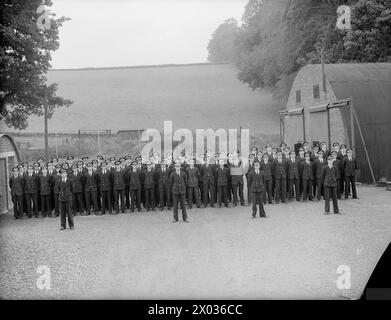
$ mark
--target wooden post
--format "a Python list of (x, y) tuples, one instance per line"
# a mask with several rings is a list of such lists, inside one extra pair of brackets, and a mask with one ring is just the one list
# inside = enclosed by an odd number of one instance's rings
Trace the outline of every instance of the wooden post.
[(280, 142), (281, 144), (284, 140), (284, 125), (282, 117), (284, 115), (280, 113)]
[(45, 162), (48, 162), (48, 118), (48, 103), (47, 90), (47, 86), (45, 86), (45, 93), (44, 112), (44, 123), (45, 141)]
[(139, 138), (139, 152), (141, 156), (141, 135), (140, 130), (138, 130)]
[(351, 147), (353, 155), (354, 158), (356, 155), (355, 140), (355, 136), (354, 119), (354, 112), (353, 99), (354, 98), (350, 97), (350, 116), (351, 134)]
[(304, 106), (302, 110), (303, 124), (303, 144), (306, 140), (306, 136), (305, 125), (305, 113)]
[(331, 130), (330, 125), (331, 127), (330, 118), (330, 110), (328, 104), (326, 108), (327, 114), (327, 119), (328, 135), (328, 142), (329, 150), (331, 150)]
[(354, 115), (358, 128), (359, 132), (363, 145), (366, 156), (370, 170), (372, 178), (374, 184), (376, 184), (376, 180), (373, 171), (369, 156), (365, 142), (361, 129), (356, 112), (355, 113), (355, 109), (354, 111)]
[(100, 131), (98, 131), (98, 138), (97, 136), (98, 142), (98, 153), (100, 156), (101, 152), (100, 137)]

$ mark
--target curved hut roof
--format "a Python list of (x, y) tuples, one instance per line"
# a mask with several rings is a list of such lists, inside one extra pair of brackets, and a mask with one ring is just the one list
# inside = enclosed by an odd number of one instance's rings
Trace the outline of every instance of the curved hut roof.
[[(386, 177), (391, 181), (391, 73), (391, 63), (354, 63), (344, 64), (329, 64), (325, 65), (325, 71), (327, 79), (332, 87), (337, 99), (345, 99), (351, 97), (369, 154), (370, 160), (373, 167), (376, 179), (382, 177)], [(355, 136), (357, 156), (362, 164), (366, 163), (364, 148), (358, 131), (356, 126)], [(370, 178), (369, 166), (366, 165), (361, 168), (361, 173), (362, 181), (369, 182)], [(346, 127), (350, 129), (350, 118), (347, 112), (342, 112), (343, 119)]]

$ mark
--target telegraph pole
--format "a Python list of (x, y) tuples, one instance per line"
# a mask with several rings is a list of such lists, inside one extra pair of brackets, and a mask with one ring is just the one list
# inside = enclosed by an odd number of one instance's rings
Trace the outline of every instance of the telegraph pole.
[(48, 118), (48, 103), (47, 90), (47, 86), (45, 86), (45, 93), (44, 112), (44, 124), (45, 142), (45, 162), (49, 161), (48, 160)]

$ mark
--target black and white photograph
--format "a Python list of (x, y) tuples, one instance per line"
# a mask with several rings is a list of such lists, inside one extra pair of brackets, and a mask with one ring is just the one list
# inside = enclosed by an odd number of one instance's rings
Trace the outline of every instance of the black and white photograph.
[[(391, 288), (375, 292), (368, 283), (391, 240), (391, 0), (2, 0), (0, 6), (0, 300), (153, 300), (142, 314), (183, 318), (188, 314), (246, 316), (245, 300), (356, 300), (391, 297)], [(207, 305), (193, 304), (193, 308), (175, 307), (166, 301), (216, 301)], [(218, 300), (231, 300), (230, 305), (218, 304)]]

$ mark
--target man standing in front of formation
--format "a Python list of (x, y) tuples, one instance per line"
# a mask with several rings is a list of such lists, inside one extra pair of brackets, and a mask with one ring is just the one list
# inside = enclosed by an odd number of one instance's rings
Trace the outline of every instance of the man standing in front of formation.
[(174, 218), (173, 223), (178, 222), (178, 201), (180, 201), (182, 212), (182, 217), (184, 222), (189, 222), (187, 219), (187, 215), (185, 202), (185, 198), (187, 183), (187, 178), (186, 173), (181, 170), (181, 165), (178, 161), (175, 165), (175, 171), (171, 173), (170, 181), (172, 188), (172, 193), (174, 209), (173, 212)]
[(252, 216), (253, 220), (256, 216), (257, 210), (257, 203), (259, 207), (260, 217), (266, 217), (266, 216), (263, 204), (263, 195), (265, 180), (264, 172), (260, 170), (260, 164), (257, 159), (254, 163), (254, 169), (249, 174), (249, 180), (250, 190), (252, 197)]
[(56, 188), (58, 191), (59, 199), (58, 197), (59, 203), (59, 209), (61, 217), (61, 230), (66, 229), (66, 216), (68, 219), (68, 224), (70, 229), (73, 230), (74, 228), (73, 215), (71, 210), (72, 194), (72, 186), (71, 179), (68, 179), (67, 174), (67, 170), (62, 168), (61, 173), (61, 179), (57, 180)]
[(334, 161), (332, 156), (327, 157), (327, 164), (323, 168), (322, 180), (323, 180), (324, 191), (325, 201), (325, 210), (324, 214), (326, 215), (330, 213), (330, 196), (332, 197), (334, 214), (340, 213), (338, 206), (337, 199), (337, 170), (333, 163)]
[(355, 172), (358, 168), (357, 163), (355, 158), (353, 158), (352, 151), (350, 148), (348, 151), (347, 149), (347, 157), (344, 158), (343, 161), (342, 165), (344, 173), (345, 183), (345, 199), (349, 199), (348, 198), (350, 190), (350, 186), (351, 184), (352, 192), (352, 198), (354, 199), (358, 199), (357, 196), (355, 180)]

